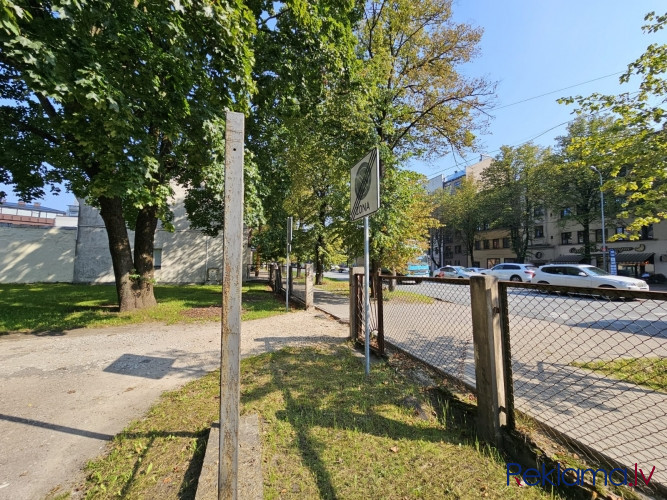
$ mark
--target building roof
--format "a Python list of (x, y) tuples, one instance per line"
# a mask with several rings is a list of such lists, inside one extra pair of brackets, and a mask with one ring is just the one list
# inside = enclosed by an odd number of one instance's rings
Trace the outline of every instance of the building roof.
[(8, 202), (0, 202), (0, 208), (9, 208), (27, 210), (32, 210), (39, 211), (47, 213), (53, 213), (65, 215), (67, 213), (64, 211), (55, 209), (47, 207), (40, 205), (31, 204), (27, 203), (23, 204)]

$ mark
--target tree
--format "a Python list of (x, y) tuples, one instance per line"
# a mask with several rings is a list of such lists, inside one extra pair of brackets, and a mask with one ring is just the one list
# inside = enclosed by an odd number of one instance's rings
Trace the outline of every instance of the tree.
[[(303, 257), (315, 259), (319, 280), (329, 252), (335, 251), (329, 226), (336, 194), (335, 185), (345, 181), (339, 166), (351, 137), (345, 142), (338, 117), (342, 111), (334, 101), (344, 92), (349, 92), (345, 85), (354, 66), (354, 40), (352, 26), (358, 14), (353, 1), (331, 3), (313, 0), (296, 0), (280, 3), (258, 0), (249, 3), (258, 20), (255, 44), (257, 57), (253, 74), (258, 84), (258, 93), (254, 97), (248, 122), (248, 146), (255, 156), (263, 182), (261, 194), (267, 221), (254, 235), (253, 243), (261, 252), (263, 258), (276, 260), (285, 255), (285, 223), (287, 216), (294, 216), (300, 228), (309, 229), (294, 234)], [(306, 242), (312, 247), (310, 252), (305, 249)]]
[(464, 177), (459, 187), (452, 191), (439, 190), (434, 194), (436, 207), (436, 215), (442, 225), (453, 231), (454, 235), (462, 241), (469, 257), (469, 266), (474, 260), (474, 250), (476, 237), (484, 220), (482, 197), (479, 192), (479, 187), (474, 180)]
[[(494, 86), (482, 79), (468, 79), (458, 72), (459, 67), (476, 56), (481, 30), (452, 22), (451, 0), (399, 1), (380, 0), (366, 2), (362, 21), (357, 31), (359, 57), (363, 65), (358, 76), (360, 84), (367, 94), (362, 108), (375, 134), (375, 140), (380, 149), (380, 172), (382, 197), (388, 201), (372, 219), (379, 222), (371, 225), (372, 247), (387, 246), (376, 254), (381, 259), (393, 255), (395, 250), (406, 249), (407, 235), (397, 232), (399, 228), (409, 228), (409, 223), (398, 222), (401, 216), (394, 209), (403, 195), (408, 194), (397, 181), (405, 176), (397, 171), (406, 159), (412, 156), (425, 158), (442, 156), (450, 152), (459, 153), (475, 143), (474, 129), (483, 128), (482, 118), (489, 99), (494, 94)], [(391, 263), (373, 259), (373, 269)], [(415, 207), (422, 220), (430, 219), (430, 213), (422, 213), (420, 208)], [(394, 259), (397, 264), (405, 259)]]
[[(108, 234), (120, 311), (153, 306), (153, 239), (158, 219), (169, 228), (171, 215), (168, 204), (173, 181), (195, 189), (208, 177), (221, 177), (222, 135), (225, 109), (245, 110), (253, 87), (250, 74), (253, 59), (250, 42), (254, 27), (252, 13), (238, 0), (222, 1), (194, 0), (142, 2), (121, 0), (112, 3), (62, 1), (36, 3), (25, 1), (8, 3), (15, 17), (6, 16), (7, 7), (3, 6), (0, 40), (0, 97), (11, 102), (2, 106), (0, 172), (24, 200), (39, 196), (50, 182), (63, 179), (71, 191), (99, 208)], [(126, 226), (135, 230), (133, 254)]]
[[(598, 167), (602, 167), (610, 177), (605, 184), (605, 189), (624, 199), (622, 209), (617, 215), (622, 218), (633, 217), (627, 228), (630, 232), (630, 239), (637, 239), (642, 227), (667, 218), (667, 170), (664, 165), (667, 154), (667, 112), (664, 107), (667, 100), (667, 44), (654, 43), (635, 61), (628, 65), (628, 69), (620, 78), (621, 83), (629, 83), (634, 76), (640, 78), (639, 91), (612, 95), (593, 94), (587, 97), (566, 98), (560, 101), (569, 104), (576, 102), (579, 106), (575, 113), (582, 114), (610, 113), (613, 118), (612, 126), (604, 133), (594, 134), (573, 138), (570, 148), (585, 156), (598, 155), (602, 157)], [(667, 23), (667, 14), (657, 15), (651, 11), (644, 19), (649, 23), (642, 27), (646, 33), (656, 33), (664, 28)]]
[[(595, 247), (595, 242), (590, 239), (590, 225), (601, 219), (601, 208), (599, 175), (591, 167), (598, 169), (606, 178), (610, 174), (605, 168), (606, 163), (600, 154), (584, 154), (580, 147), (582, 138), (609, 134), (614, 122), (609, 118), (582, 115), (567, 125), (567, 135), (556, 138), (557, 146), (551, 162), (547, 162), (539, 167), (542, 172), (540, 176), (546, 189), (543, 190), (546, 204), (557, 210), (567, 209), (560, 221), (563, 224), (569, 221), (575, 221), (583, 227), (583, 259), (590, 261), (592, 251)], [(617, 212), (618, 205), (613, 197), (606, 197), (605, 202), (607, 214), (613, 214)]]
[(507, 229), (510, 234), (510, 244), (518, 262), (523, 263), (528, 255), (528, 249), (533, 238), (535, 222), (534, 217), (534, 209), (542, 205), (545, 195), (541, 174), (541, 167), (549, 160), (550, 150), (529, 143), (516, 147), (504, 146), (489, 167), (482, 172), (485, 199), (486, 215), (493, 228)]
[(471, 60), (477, 53), (477, 48), (482, 32), (464, 24), (457, 24), (452, 21), (451, 0), (429, 0), (418, 2), (407, 0), (389, 1), (367, 1), (362, 22), (358, 31), (359, 55), (364, 65), (361, 75), (368, 93), (367, 112), (380, 144), (389, 153), (401, 160), (408, 156), (439, 157), (451, 151), (459, 152), (474, 145), (474, 130), (482, 125), (478, 120), (483, 113), (488, 99), (494, 92), (494, 86), (482, 79), (469, 79), (456, 72), (459, 66)]

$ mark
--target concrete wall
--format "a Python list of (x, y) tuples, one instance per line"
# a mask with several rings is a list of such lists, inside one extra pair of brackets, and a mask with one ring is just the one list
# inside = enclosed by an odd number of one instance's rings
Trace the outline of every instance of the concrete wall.
[[(222, 267), (222, 253), (223, 239), (221, 234), (215, 238), (207, 237), (199, 231), (190, 229), (183, 203), (184, 190), (176, 190), (176, 195), (172, 201), (175, 231), (171, 233), (158, 226), (155, 237), (155, 250), (161, 250), (161, 268), (155, 270), (155, 279), (160, 283), (203, 283), (211, 278), (215, 281), (219, 280)], [(74, 267), (74, 283), (112, 283), (114, 278), (106, 230), (98, 211), (79, 200), (79, 237), (76, 243), (76, 259)], [(244, 241), (244, 255), (243, 278), (247, 280), (247, 267), (249, 256), (246, 237)], [(130, 243), (134, 242), (134, 233), (129, 231)]]
[(49, 228), (17, 226), (0, 226), (0, 283), (66, 282), (72, 282), (74, 263), (75, 246), (77, 235), (77, 228)]

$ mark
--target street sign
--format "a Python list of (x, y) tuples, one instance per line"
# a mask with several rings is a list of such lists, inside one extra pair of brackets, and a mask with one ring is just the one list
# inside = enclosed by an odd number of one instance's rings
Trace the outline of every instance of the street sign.
[(374, 148), (371, 152), (367, 154), (364, 158), (351, 169), (351, 220), (356, 220), (364, 217), (376, 212), (379, 208), (380, 203), (379, 188), (379, 158), (378, 149)]
[(617, 267), (616, 254), (616, 250), (614, 249), (609, 249), (610, 267), (610, 271), (609, 269), (610, 274), (615, 275), (617, 275)]

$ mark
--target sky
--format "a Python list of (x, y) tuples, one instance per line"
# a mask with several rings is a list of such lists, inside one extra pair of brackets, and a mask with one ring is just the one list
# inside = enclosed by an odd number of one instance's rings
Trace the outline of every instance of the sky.
[[(667, 3), (663, 0), (502, 0), (453, 0), (453, 16), (455, 21), (483, 28), (484, 32), (480, 45), (480, 55), (472, 62), (460, 67), (460, 72), (471, 77), (482, 77), (497, 82), (495, 105), (486, 135), (478, 135), (480, 145), (479, 150), (466, 156), (469, 165), (480, 160), (480, 152), (495, 157), (501, 145), (515, 146), (532, 139), (535, 144), (553, 147), (555, 138), (566, 133), (566, 122), (572, 119), (575, 107), (558, 104), (556, 100), (561, 97), (580, 95), (587, 96), (595, 92), (614, 94), (636, 90), (637, 85), (619, 83), (620, 73), (627, 69), (627, 65), (639, 57), (651, 43), (667, 43), (667, 30), (652, 34), (643, 34), (644, 16), (651, 11), (661, 14), (667, 11)], [(440, 174), (450, 175), (465, 168), (466, 163), (449, 155), (427, 163), (412, 161), (408, 167), (430, 177)]]
[[(471, 77), (483, 77), (497, 83), (495, 107), (486, 134), (479, 136), (479, 149), (467, 155), (463, 161), (450, 155), (428, 162), (412, 161), (408, 167), (431, 178), (440, 173), (450, 175), (479, 160), (480, 152), (495, 157), (501, 145), (518, 145), (532, 139), (534, 143), (544, 146), (554, 146), (554, 138), (565, 133), (566, 122), (572, 119), (573, 107), (557, 104), (557, 98), (574, 95), (587, 96), (594, 92), (615, 94), (636, 89), (632, 84), (619, 85), (619, 77), (629, 64), (641, 55), (650, 43), (667, 43), (667, 29), (649, 36), (640, 30), (647, 12), (665, 13), (667, 7), (664, 0), (453, 0), (453, 20), (483, 28), (484, 32), (480, 45), (480, 55), (472, 62), (460, 68), (461, 72)], [(64, 190), (60, 196), (49, 195), (41, 202), (45, 206), (64, 210), (68, 204), (76, 204), (74, 196)], [(17, 201), (16, 197), (9, 193), (7, 201)]]

